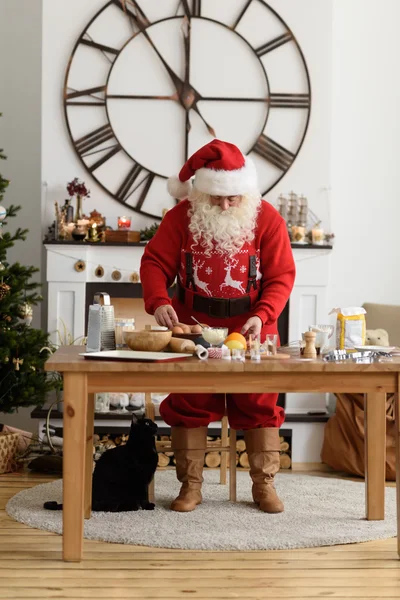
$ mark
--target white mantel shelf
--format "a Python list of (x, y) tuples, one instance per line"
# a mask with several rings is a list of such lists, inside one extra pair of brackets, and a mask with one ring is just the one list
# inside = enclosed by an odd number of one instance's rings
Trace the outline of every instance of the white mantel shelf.
[[(130, 278), (133, 272), (139, 276), (141, 259), (146, 243), (98, 243), (63, 242), (59, 243), (45, 243), (47, 262), (48, 306), (48, 330), (52, 335), (53, 342), (57, 343), (56, 331), (66, 328), (76, 340), (85, 334), (85, 313), (87, 284), (98, 283), (98, 291), (107, 291), (107, 283), (132, 285)], [(292, 244), (293, 252), (296, 265), (296, 279), (289, 303), (289, 341), (301, 340), (301, 333), (308, 329), (309, 325), (326, 323), (328, 318), (327, 293), (330, 277), (330, 257), (332, 250), (331, 246), (313, 246)], [(292, 422), (289, 417), (284, 427), (292, 429), (292, 459), (294, 463), (318, 463), (324, 434), (325, 419), (321, 418), (310, 422)], [(286, 394), (286, 414), (325, 410), (326, 406), (326, 394)], [(105, 271), (103, 277), (97, 277), (95, 271), (100, 264)], [(111, 276), (114, 270), (120, 271), (121, 277), (117, 283)], [(84, 262), (84, 270), (78, 271), (74, 267), (78, 261)]]
[[(56, 344), (56, 332), (66, 327), (75, 340), (85, 335), (86, 284), (98, 283), (100, 291), (107, 291), (106, 283), (131, 284), (131, 277), (134, 273), (139, 284), (140, 263), (146, 243), (101, 243), (62, 242), (58, 243), (45, 243), (47, 259), (48, 307), (48, 330)], [(326, 323), (328, 318), (327, 293), (330, 276), (330, 264), (331, 246), (316, 246), (292, 244), (293, 252), (296, 265), (296, 279), (289, 303), (289, 325), (288, 340), (293, 341), (301, 339), (301, 333), (308, 329), (309, 325)], [(325, 394), (286, 394), (286, 408), (314, 410), (325, 408)], [(96, 276), (96, 268), (101, 265), (105, 274), (101, 277)], [(118, 283), (112, 278), (113, 271), (119, 271), (121, 275)], [(76, 270), (77, 261), (82, 261), (84, 266), (83, 270)]]

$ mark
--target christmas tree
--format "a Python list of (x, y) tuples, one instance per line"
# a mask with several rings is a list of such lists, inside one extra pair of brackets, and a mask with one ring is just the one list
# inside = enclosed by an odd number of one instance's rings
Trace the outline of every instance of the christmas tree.
[[(39, 269), (31, 266), (25, 267), (18, 263), (10, 264), (6, 260), (7, 252), (17, 241), (25, 241), (28, 230), (18, 228), (13, 235), (3, 229), (8, 225), (8, 219), (16, 215), (22, 207), (10, 205), (8, 209), (0, 206), (0, 411), (6, 413), (15, 412), (19, 407), (43, 404), (47, 393), (59, 385), (59, 378), (48, 377), (44, 370), (44, 364), (50, 353), (48, 335), (42, 331), (30, 327), (33, 306), (37, 305), (42, 299), (37, 290), (41, 284), (32, 281), (32, 277)], [(9, 182), (0, 175), (0, 205)], [(5, 159), (2, 148), (0, 150), (0, 159)]]

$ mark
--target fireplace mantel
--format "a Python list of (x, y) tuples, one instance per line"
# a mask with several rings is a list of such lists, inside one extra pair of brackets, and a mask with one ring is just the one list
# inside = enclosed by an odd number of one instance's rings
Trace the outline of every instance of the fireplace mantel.
[[(59, 243), (46, 243), (48, 298), (48, 313), (47, 326), (54, 343), (59, 343), (57, 332), (65, 328), (75, 340), (85, 335), (85, 308), (87, 303), (86, 292), (89, 283), (98, 283), (98, 291), (107, 291), (107, 283), (132, 284), (132, 279), (139, 282), (140, 263), (145, 243), (110, 243), (84, 244), (80, 242), (63, 242)], [(327, 296), (330, 274), (331, 246), (301, 246), (293, 244), (293, 251), (297, 272), (296, 279), (289, 303), (289, 326), (288, 337), (289, 341), (298, 340), (310, 324), (326, 323), (328, 313)], [(286, 394), (286, 409), (325, 409), (325, 395), (309, 394)], [(100, 278), (96, 272), (100, 265), (104, 272)]]

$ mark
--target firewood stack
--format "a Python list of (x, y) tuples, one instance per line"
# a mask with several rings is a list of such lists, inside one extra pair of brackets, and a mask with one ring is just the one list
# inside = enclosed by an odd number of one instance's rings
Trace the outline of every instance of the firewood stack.
[[(170, 436), (164, 435), (157, 436), (158, 462), (158, 466), (161, 468), (171, 467), (175, 465), (175, 460), (173, 452), (169, 449), (171, 441)], [(94, 451), (96, 460), (101, 456), (102, 452), (121, 444), (125, 444), (128, 437), (127, 435), (117, 436), (108, 434), (99, 439), (99, 436), (95, 436), (95, 446)], [(281, 436), (280, 439), (280, 463), (281, 469), (291, 469), (291, 462), (290, 438), (287, 439)], [(238, 439), (236, 443), (237, 457), (236, 463), (238, 468), (249, 469), (249, 462), (244, 439)], [(205, 468), (218, 468), (221, 464), (221, 453), (217, 450), (205, 453)], [(220, 437), (212, 436), (207, 436), (207, 443), (208, 447), (216, 446), (220, 445)]]
[[(156, 444), (159, 446), (158, 463), (158, 467), (166, 467), (175, 465), (175, 460), (172, 452), (168, 451), (162, 452), (162, 444), (170, 444), (170, 436), (163, 435), (158, 437), (160, 444)], [(244, 439), (238, 439), (236, 443), (237, 457), (236, 465), (240, 468), (249, 469), (249, 462)], [(291, 469), (290, 445), (288, 440), (280, 436), (280, 448), (281, 446), (280, 461), (281, 469)], [(207, 452), (205, 456), (205, 468), (218, 468), (221, 463), (221, 454), (218, 450)], [(208, 436), (207, 441), (208, 448), (220, 444), (220, 437)]]

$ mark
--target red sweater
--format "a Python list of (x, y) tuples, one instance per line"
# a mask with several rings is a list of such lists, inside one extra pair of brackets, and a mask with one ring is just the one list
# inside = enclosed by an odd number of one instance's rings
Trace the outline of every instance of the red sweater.
[[(262, 273), (260, 298), (248, 317), (254, 315), (259, 316), (265, 326), (274, 324), (284, 308), (293, 287), (295, 276), (295, 265), (285, 221), (269, 202), (263, 201), (257, 220), (255, 246), (260, 249), (260, 269)], [(153, 314), (160, 305), (172, 304), (167, 291), (174, 281), (179, 271), (181, 259), (181, 249), (187, 247), (189, 234), (189, 202), (184, 200), (167, 212), (156, 234), (147, 245), (142, 259), (140, 273), (146, 312)]]

